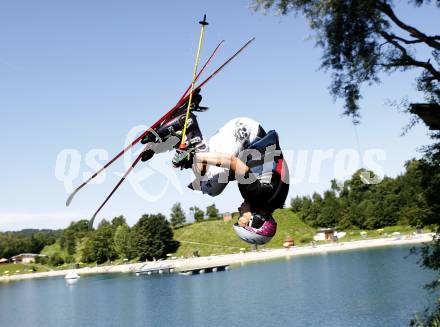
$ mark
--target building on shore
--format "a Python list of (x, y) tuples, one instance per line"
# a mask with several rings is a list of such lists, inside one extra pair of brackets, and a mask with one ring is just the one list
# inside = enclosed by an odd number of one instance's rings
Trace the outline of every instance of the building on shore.
[(223, 213), (223, 221), (228, 222), (226, 221), (231, 221), (232, 219), (232, 214), (229, 212), (225, 212), (227, 213)]
[(294, 246), (295, 245), (294, 240), (293, 238), (289, 236), (290, 237), (288, 237), (284, 240), (283, 245), (285, 248), (289, 248)]
[(335, 234), (335, 230), (332, 228), (326, 228), (318, 230), (314, 237), (314, 240), (317, 241), (332, 241)]
[(11, 257), (11, 259), (10, 260), (15, 263), (34, 263), (38, 257), (48, 257), (45, 255), (29, 253), (24, 253)]
[(339, 232), (332, 228), (326, 228), (318, 230), (314, 237), (313, 236), (314, 241), (327, 241), (338, 242), (340, 238), (341, 238), (345, 237), (347, 233), (343, 231)]

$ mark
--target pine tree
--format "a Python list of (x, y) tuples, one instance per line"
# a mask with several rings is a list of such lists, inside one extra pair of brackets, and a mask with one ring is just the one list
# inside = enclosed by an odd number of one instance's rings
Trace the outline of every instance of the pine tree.
[(190, 212), (192, 213), (194, 220), (194, 221), (198, 222), (203, 221), (204, 217), (204, 211), (197, 207), (198, 206), (194, 206), (190, 208)]
[(209, 219), (218, 219), (219, 217), (219, 210), (217, 209), (215, 204), (213, 202), (213, 204), (207, 207), (206, 209), (206, 213)]
[(181, 225), (183, 225), (186, 221), (186, 217), (184, 212), (179, 202), (178, 202), (174, 204), (171, 210), (171, 217), (170, 221), (172, 226), (175, 227)]
[(118, 255), (120, 259), (131, 259), (135, 257), (134, 243), (131, 230), (127, 224), (120, 224), (116, 229), (114, 237), (114, 242), (115, 250)]

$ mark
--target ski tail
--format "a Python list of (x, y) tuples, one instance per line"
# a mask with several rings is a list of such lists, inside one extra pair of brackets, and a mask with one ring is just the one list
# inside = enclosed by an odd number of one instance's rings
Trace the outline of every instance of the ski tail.
[[(127, 146), (116, 155), (102, 167), (98, 170), (90, 177), (80, 185), (71, 193), (66, 201), (66, 206), (69, 206), (77, 192), (113, 163), (134, 146), (143, 138), (153, 129), (157, 127), (166, 119), (173, 114), (176, 109), (180, 107), (183, 102), (187, 99), (188, 93), (191, 88), (191, 85), (189, 85), (175, 106), (148, 129), (145, 131)], [(200, 71), (196, 77), (196, 81), (204, 71), (215, 56), (220, 48), (224, 43), (223, 39), (216, 47), (209, 57)]]
[[(143, 151), (142, 151), (133, 162), (129, 169), (125, 173), (107, 197), (94, 214), (91, 219), (89, 225), (91, 227), (93, 227), (93, 223), (96, 217), (101, 210), (111, 197), (126, 178), (129, 174), (135, 167), (141, 159)], [(238, 50), (206, 79), (202, 82), (199, 86), (195, 87), (192, 93), (203, 86), (208, 82), (229, 63), (251, 43), (256, 38), (252, 38), (247, 42)], [(184, 102), (190, 95), (186, 95), (182, 100)], [(148, 145), (144, 148), (147, 149)], [(180, 107), (177, 104), (176, 107)]]

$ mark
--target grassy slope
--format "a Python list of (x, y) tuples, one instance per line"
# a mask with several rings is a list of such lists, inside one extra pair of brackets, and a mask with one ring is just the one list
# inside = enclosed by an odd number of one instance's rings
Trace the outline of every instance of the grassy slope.
[(48, 271), (49, 269), (48, 267), (38, 264), (32, 263), (28, 264), (24, 264), (18, 263), (16, 264), (10, 263), (6, 264), (1, 264), (0, 267), (0, 276), (6, 275), (10, 275), (26, 273), (33, 272), (33, 271), (40, 272)]
[[(221, 220), (207, 221), (186, 225), (174, 231), (175, 239), (182, 242), (176, 254), (178, 256), (191, 256), (194, 251), (198, 250), (200, 255), (205, 255), (227, 253), (234, 253), (238, 252), (240, 248), (251, 248), (248, 244), (238, 239), (231, 226), (237, 221), (237, 216), (234, 216), (233, 220), (229, 222), (225, 222)], [(314, 229), (300, 221), (296, 215), (288, 209), (281, 209), (274, 212), (274, 217), (277, 221), (278, 227), (276, 236), (264, 247), (271, 248), (277, 248), (282, 247), (283, 240), (288, 236), (292, 236), (297, 244), (303, 240), (310, 240), (314, 234)]]

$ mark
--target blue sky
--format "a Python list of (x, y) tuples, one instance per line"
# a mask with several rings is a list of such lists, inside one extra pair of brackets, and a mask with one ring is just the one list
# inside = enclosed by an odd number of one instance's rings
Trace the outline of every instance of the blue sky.
[[(258, 120), (267, 129), (275, 129), (279, 132), (283, 148), (293, 151), (292, 172), (296, 169), (295, 161), (299, 150), (333, 150), (336, 155), (343, 149), (359, 150), (353, 126), (348, 118), (342, 117), (342, 103), (332, 99), (328, 92), (329, 75), (319, 69), (321, 52), (309, 37), (313, 34), (301, 17), (255, 13), (249, 7), (249, 1), (226, 1), (175, 1), (157, 2), (135, 1), (39, 1), (1, 2), (0, 7), (0, 137), (2, 180), (0, 184), (0, 230), (65, 227), (72, 219), (89, 218), (114, 185), (124, 168), (122, 160), (110, 168), (103, 183), (89, 186), (82, 190), (68, 209), (64, 205), (67, 194), (63, 184), (54, 176), (57, 155), (64, 149), (77, 149), (82, 157), (80, 174), (92, 171), (84, 163), (84, 158), (91, 149), (105, 149), (111, 156), (123, 147), (127, 133), (136, 125), (149, 125), (175, 104), (191, 78), (199, 30), (198, 20), (206, 13), (210, 24), (206, 30), (201, 59), (206, 57), (220, 40), (226, 39), (225, 45), (210, 67), (211, 71), (252, 36), (257, 38), (252, 45), (203, 89), (204, 103), (212, 109), (199, 116), (203, 131), (209, 137), (228, 120), (238, 116), (247, 116)], [(420, 100), (422, 96), (414, 91), (414, 71), (382, 77), (382, 84), (363, 88), (362, 120), (357, 130), (361, 152), (375, 148), (381, 149), (386, 155), (386, 160), (380, 162), (386, 175), (394, 176), (402, 172), (404, 161), (419, 156), (418, 147), (429, 142), (426, 128), (421, 124), (412, 129), (407, 136), (401, 137), (402, 128), (410, 119), (385, 103), (389, 100), (400, 100), (403, 95), (412, 100)], [(174, 171), (178, 182), (169, 184), (163, 173), (169, 170), (171, 154), (165, 154), (153, 160), (151, 174), (142, 184), (144, 192), (155, 194), (163, 189), (163, 196), (153, 202), (144, 200), (128, 182), (123, 185), (101, 213), (98, 219), (123, 214), (131, 225), (144, 213), (168, 212), (173, 203), (180, 201), (186, 211), (192, 204), (204, 208), (213, 202), (223, 211), (234, 211), (241, 201), (236, 185), (232, 184), (217, 199), (184, 189), (191, 179), (190, 171)], [(438, 11), (429, 8), (418, 10), (398, 1), (396, 10), (402, 18), (428, 32), (438, 30)], [(334, 176), (334, 158), (323, 163), (318, 180), (312, 182), (307, 178), (291, 186), (290, 196), (324, 191)], [(73, 183), (77, 185), (82, 181), (79, 176)]]

